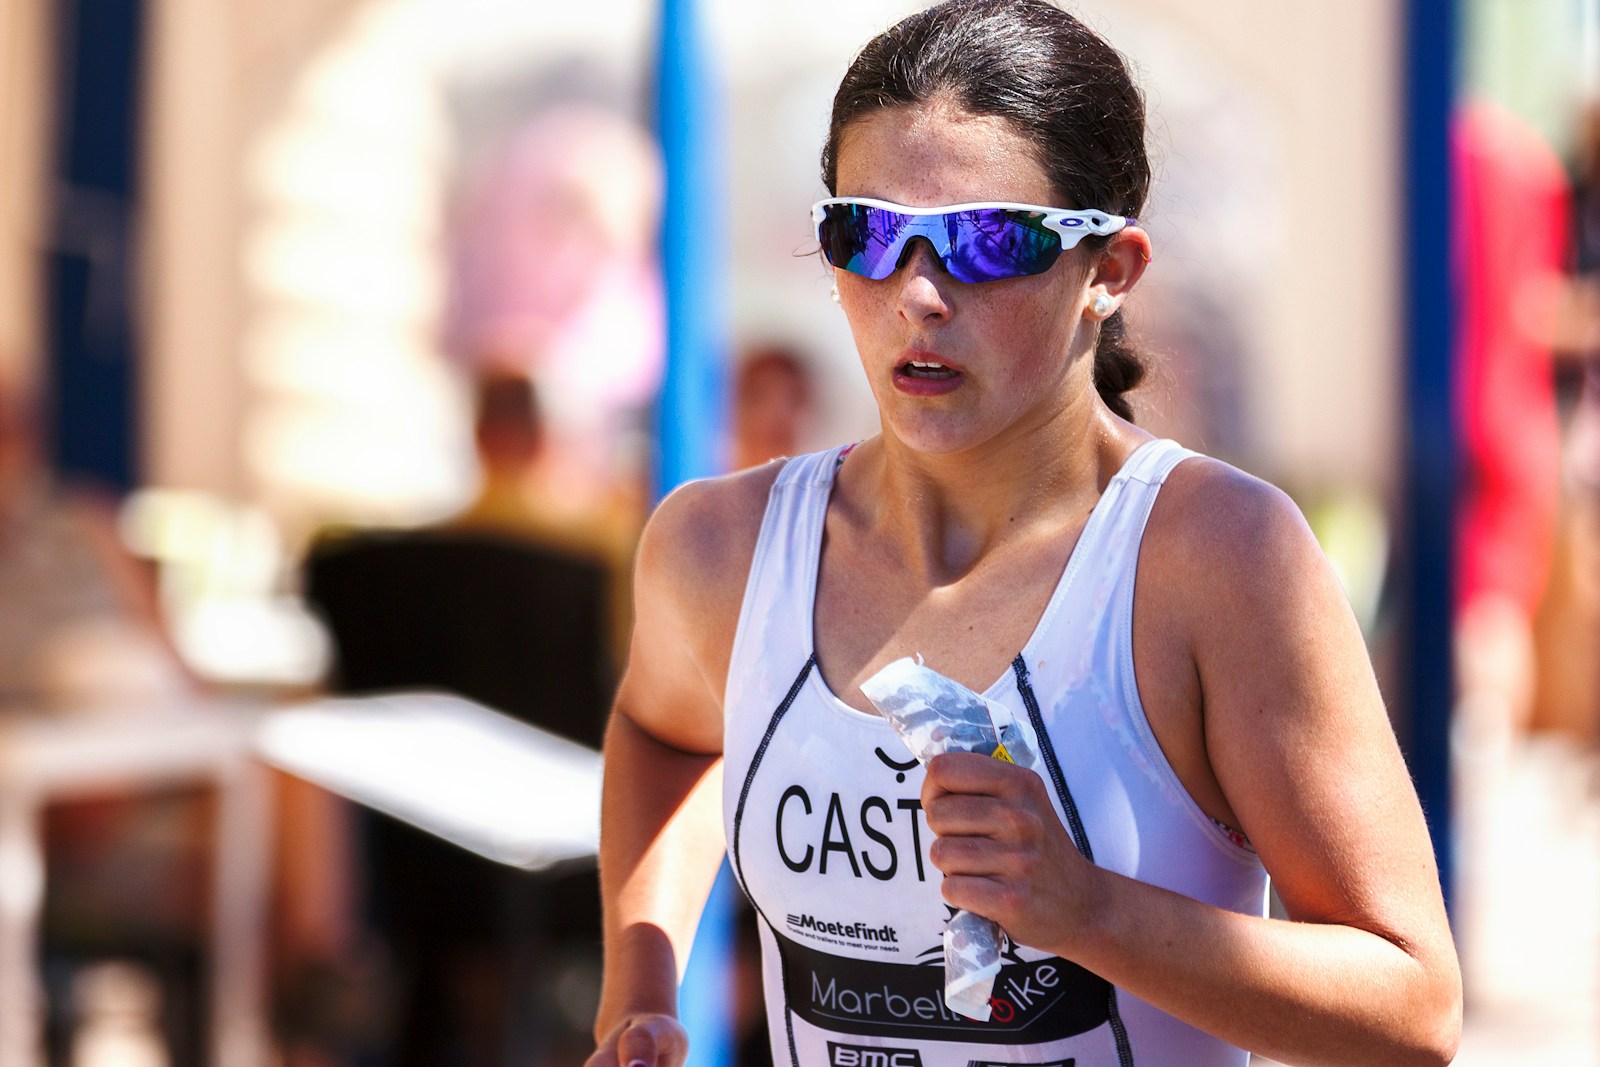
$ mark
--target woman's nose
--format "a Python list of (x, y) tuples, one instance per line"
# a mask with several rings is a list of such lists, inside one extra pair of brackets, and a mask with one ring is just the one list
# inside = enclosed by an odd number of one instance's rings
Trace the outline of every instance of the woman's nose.
[(939, 258), (931, 242), (924, 238), (913, 238), (903, 252), (894, 277), (899, 284), (898, 303), (900, 311), (911, 322), (921, 322), (933, 318), (947, 317), (950, 311), (945, 292), (952, 280)]
[(919, 236), (910, 239), (902, 249), (896, 266), (897, 270), (902, 269), (919, 257), (926, 259), (929, 267), (944, 270), (944, 265), (930, 239)]

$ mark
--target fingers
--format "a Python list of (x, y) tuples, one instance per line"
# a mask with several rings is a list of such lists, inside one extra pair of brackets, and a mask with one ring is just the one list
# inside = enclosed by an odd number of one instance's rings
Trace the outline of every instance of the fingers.
[(620, 1067), (617, 1060), (614, 1041), (609, 1037), (584, 1063), (583, 1067)]
[(989, 877), (969, 875), (946, 875), (941, 886), (941, 893), (944, 900), (953, 907), (987, 917), (1000, 919), (1011, 914), (1010, 907), (1011, 901), (1004, 883)]
[(984, 879), (1005, 885), (1020, 884), (1025, 885), (1051, 881), (1060, 857), (1072, 847), (1068, 841), (1052, 839), (1052, 832), (1040, 825), (1038, 816), (1034, 812), (1003, 808), (991, 821), (1006, 828), (1000, 831), (978, 834), (964, 834), (937, 830), (928, 852), (930, 861), (946, 880), (962, 876)]
[(679, 1067), (683, 1061), (686, 1048), (682, 1029), (675, 1020), (662, 1016), (648, 1016), (625, 1028), (619, 1036), (617, 1047), (618, 1067)]
[(985, 837), (939, 836), (929, 846), (929, 860), (946, 878), (956, 875), (994, 876), (1013, 873), (1017, 865), (1011, 861), (1016, 850)]
[(937, 835), (973, 835), (1014, 840), (1034, 836), (1045, 820), (1053, 823), (1057, 820), (1043, 784), (1035, 773), (986, 757), (960, 753), (941, 755), (930, 762), (922, 793), (923, 814), (931, 830)]
[(1041, 863), (1056, 852), (1063, 829), (1040, 779), (1032, 772), (973, 754), (949, 754), (929, 763), (929, 784), (924, 787), (923, 815), (934, 837), (929, 849), (930, 860), (945, 876), (968, 875), (1004, 880), (1033, 877)]
[(1043, 796), (1043, 783), (1035, 773), (1004, 761), (975, 753), (946, 753), (935, 757), (927, 764), (923, 792), (923, 802), (946, 793), (979, 794), (1008, 796), (1031, 792)]
[(935, 834), (944, 835), (954, 834), (987, 836), (998, 834), (1002, 829), (1003, 813), (1009, 808), (1006, 803), (992, 796), (982, 795), (946, 793), (923, 801), (923, 815), (929, 827)]
[(630, 1018), (622, 1023), (587, 1062), (584, 1067), (681, 1067), (686, 1057), (687, 1041), (682, 1027), (675, 1019), (665, 1015), (646, 1015)]
[(642, 1025), (632, 1025), (623, 1030), (618, 1039), (617, 1046), (617, 1055), (618, 1067), (659, 1067), (659, 1057), (654, 1031)]

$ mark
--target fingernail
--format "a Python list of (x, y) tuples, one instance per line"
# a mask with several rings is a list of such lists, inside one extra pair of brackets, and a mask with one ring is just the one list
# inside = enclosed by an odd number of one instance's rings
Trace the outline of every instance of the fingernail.
[(636, 1059), (631, 1061), (627, 1065), (627, 1067), (650, 1067), (644, 1060)]

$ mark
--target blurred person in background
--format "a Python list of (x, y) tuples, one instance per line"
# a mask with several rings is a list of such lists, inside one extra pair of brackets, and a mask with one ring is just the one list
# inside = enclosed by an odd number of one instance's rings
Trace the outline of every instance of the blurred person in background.
[(1572, 233), (1574, 267), (1570, 283), (1564, 287), (1554, 330), (1558, 396), (1563, 417), (1562, 498), (1549, 586), (1536, 620), (1537, 680), (1533, 721), (1535, 728), (1573, 738), (1593, 753), (1600, 742), (1600, 100), (1591, 100), (1583, 112), (1573, 186)]
[(576, 460), (560, 457), (568, 442), (552, 435), (542, 396), (530, 373), (515, 361), (487, 361), (473, 373), (473, 436), (479, 473), (479, 488), (467, 506), (440, 525), (443, 530), (514, 538), (595, 563), (606, 569), (607, 607), (614, 661), (619, 662), (625, 646), (630, 605), (630, 566), (636, 538), (643, 519), (643, 486), (635, 479), (595, 479), (577, 499), (567, 492), (568, 469)]
[(1576, 315), (1566, 351), (1575, 356), (1582, 376), (1569, 426), (1564, 469), (1573, 505), (1573, 582), (1583, 605), (1581, 624), (1586, 635), (1588, 660), (1591, 666), (1584, 718), (1579, 719), (1579, 735), (1592, 746), (1600, 741), (1600, 99), (1591, 99), (1584, 113), (1581, 162), (1575, 190), (1575, 234), (1577, 275), (1573, 289)]
[(479, 466), (480, 484), (474, 499), (447, 524), (454, 527), (529, 536), (550, 536), (557, 528), (553, 502), (541, 499), (548, 494), (539, 484), (539, 465), (546, 452), (547, 434), (535, 386), (524, 372), (488, 370), (478, 374), (473, 384), (474, 402), (473, 439)]
[[(1600, 350), (1587, 359), (1571, 422), (1564, 467), (1570, 505), (1565, 518), (1561, 578), (1570, 598), (1569, 612), (1561, 622), (1571, 640), (1561, 641), (1561, 651), (1571, 651), (1571, 656), (1552, 656), (1552, 667), (1570, 679), (1564, 688), (1567, 699), (1564, 708), (1544, 721), (1544, 725), (1562, 730), (1585, 745), (1592, 759), (1600, 738)], [(1600, 774), (1591, 783), (1600, 791)], [(1562, 683), (1552, 680), (1552, 689)], [(1600, 316), (1594, 326), (1600, 330)]]
[[(544, 474), (549, 444), (535, 387), (525, 372), (484, 370), (474, 383), (474, 436), (481, 470), (480, 492), (459, 514), (431, 528), (334, 532), (316, 543), (306, 564), (306, 597), (328, 623), (335, 648), (334, 689), (347, 695), (410, 689), (445, 690), (592, 748), (600, 743), (612, 676), (609, 580), (606, 553), (583, 520), (547, 501)], [(363, 812), (357, 819), (366, 855), (366, 921), (393, 966), (393, 1030), (368, 1052), (375, 1063), (400, 1067), (566, 1063), (575, 1058), (595, 996), (599, 956), (598, 889), (593, 865), (546, 874), (506, 868), (385, 816)]]
[(1499, 104), (1472, 98), (1458, 108), (1452, 133), (1459, 194), (1456, 201), (1458, 316), (1455, 408), (1462, 453), (1454, 630), (1457, 684), (1453, 731), (1461, 833), (1459, 925), (1467, 993), (1490, 995), (1496, 975), (1490, 947), (1495, 913), (1511, 903), (1492, 900), (1493, 867), (1505, 861), (1505, 844), (1496, 823), (1532, 722), (1538, 662), (1534, 622), (1546, 590), (1557, 529), (1561, 450), (1551, 338), (1552, 326), (1569, 260), (1570, 185), (1557, 155), (1530, 125)]
[(731, 470), (739, 470), (765, 463), (775, 458), (796, 455), (815, 419), (815, 388), (807, 360), (789, 345), (775, 343), (754, 345), (739, 356), (733, 380), (731, 415)]
[[(677, 1067), (689, 1055), (675, 992), (700, 910), (724, 851), (762, 920), (765, 990), (775, 1063), (885, 1062), (1245, 1065), (1252, 1049), (1286, 1062), (1444, 1064), (1454, 1056), (1462, 1021), (1459, 974), (1428, 832), (1347, 600), (1298, 511), (1278, 489), (1134, 426), (1127, 396), (1144, 374), (1120, 314), (1152, 255), (1139, 215), (1150, 183), (1142, 98), (1121, 57), (1097, 34), (1047, 0), (952, 0), (905, 18), (859, 52), (836, 93), (821, 165), (828, 194), (812, 215), (879, 412), (881, 432), (858, 443), (683, 486), (657, 508), (640, 542), (633, 645), (608, 729), (602, 842), (607, 934), (605, 988), (590, 1067)], [(885, 666), (911, 654), (1002, 705), (1044, 759), (1037, 772), (974, 752), (946, 753), (918, 766), (860, 688)], [(953, 1015), (936, 958), (955, 907), (995, 920), (1010, 942), (984, 1025)], [(1269, 874), (1288, 919), (1265, 915)]]
[(1546, 584), (1559, 489), (1560, 445), (1549, 322), (1568, 262), (1569, 186), (1559, 159), (1531, 127), (1507, 110), (1487, 101), (1469, 101), (1459, 110), (1454, 133), (1460, 191), (1457, 224), (1461, 239), (1457, 414), (1462, 436), (1463, 471), (1456, 628), (1461, 690), (1458, 713), (1467, 737), (1502, 746), (1495, 738), (1527, 729), (1533, 694), (1532, 617)]

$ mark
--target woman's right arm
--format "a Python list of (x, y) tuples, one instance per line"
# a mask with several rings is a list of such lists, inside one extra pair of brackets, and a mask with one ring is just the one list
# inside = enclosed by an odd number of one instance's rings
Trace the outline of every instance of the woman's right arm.
[(661, 503), (641, 537), (635, 571), (633, 637), (606, 738), (600, 867), (604, 911), (605, 981), (594, 1029), (598, 1048), (586, 1067), (679, 1067), (687, 1051), (686, 1038), (676, 1019), (677, 988), (699, 918), (725, 848), (721, 817), (722, 693), (748, 567), (773, 471), (766, 469), (685, 486)]

